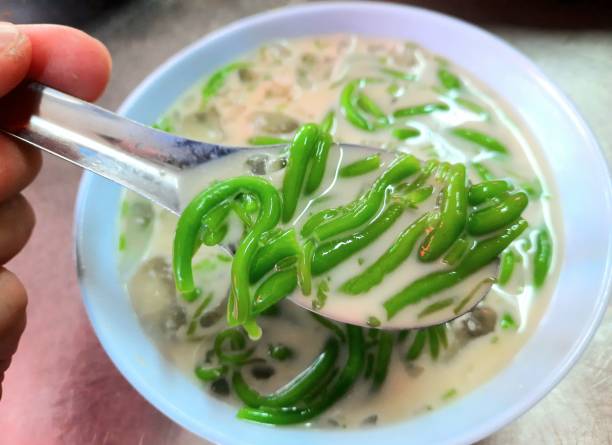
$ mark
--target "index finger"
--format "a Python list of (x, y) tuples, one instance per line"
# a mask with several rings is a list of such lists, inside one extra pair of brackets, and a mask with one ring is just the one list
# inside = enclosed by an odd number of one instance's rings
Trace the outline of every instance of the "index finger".
[[(18, 34), (9, 34), (9, 42), (7, 51), (0, 51), (0, 96), (8, 92), (27, 77), (86, 100), (94, 100), (102, 94), (110, 76), (111, 60), (108, 51), (101, 42), (76, 29), (57, 25), (17, 25)], [(18, 143), (0, 134), (0, 200), (13, 196), (30, 183), (40, 168), (41, 159), (38, 150), (22, 148)], [(0, 23), (0, 35), (5, 28), (5, 35), (15, 29), (12, 25)]]
[(110, 54), (106, 48), (100, 41), (77, 29), (58, 25), (17, 25), (18, 29), (30, 39), (32, 53), (28, 77), (67, 93), (89, 101), (95, 100), (102, 94), (109, 80), (112, 64)]

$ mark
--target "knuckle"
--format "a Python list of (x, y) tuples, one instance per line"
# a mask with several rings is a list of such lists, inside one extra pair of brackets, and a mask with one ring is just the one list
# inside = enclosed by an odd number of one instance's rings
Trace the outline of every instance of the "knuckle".
[(4, 315), (11, 319), (20, 317), (25, 312), (27, 305), (27, 294), (24, 286), (15, 274), (4, 268), (0, 268), (0, 286), (2, 297), (0, 300), (0, 306)]

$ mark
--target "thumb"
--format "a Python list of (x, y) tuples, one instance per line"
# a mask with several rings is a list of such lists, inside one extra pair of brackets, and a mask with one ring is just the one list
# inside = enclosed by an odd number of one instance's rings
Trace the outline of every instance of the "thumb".
[(0, 22), (0, 98), (17, 86), (25, 77), (29, 70), (31, 59), (31, 45), (28, 37), (24, 34), (15, 26), (7, 22)]

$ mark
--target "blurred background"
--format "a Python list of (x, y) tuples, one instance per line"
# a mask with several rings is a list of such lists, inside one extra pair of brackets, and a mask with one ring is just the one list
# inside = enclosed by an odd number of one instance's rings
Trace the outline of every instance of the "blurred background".
[[(6, 377), (4, 398), (0, 404), (0, 445), (162, 444), (196, 445), (205, 443), (173, 424), (137, 394), (116, 370), (101, 348), (90, 327), (80, 301), (72, 254), (72, 214), (81, 171), (67, 164), (47, 157), (45, 166), (36, 182), (26, 193), (36, 209), (38, 225), (27, 249), (8, 265), (27, 285), (30, 297), (28, 326), (18, 353)], [(502, 37), (530, 57), (573, 100), (596, 134), (610, 164), (612, 160), (612, 126), (609, 121), (612, 102), (612, 0), (424, 0), (403, 2), (433, 9), (468, 20)], [(240, 0), (0, 0), (0, 20), (22, 23), (59, 23), (79, 27), (108, 45), (114, 61), (112, 81), (99, 103), (113, 110), (149, 72), (178, 50), (209, 32), (241, 17), (300, 1)], [(607, 316), (585, 355), (564, 381), (538, 405), (521, 418), (481, 444), (612, 444), (612, 311), (608, 310)]]

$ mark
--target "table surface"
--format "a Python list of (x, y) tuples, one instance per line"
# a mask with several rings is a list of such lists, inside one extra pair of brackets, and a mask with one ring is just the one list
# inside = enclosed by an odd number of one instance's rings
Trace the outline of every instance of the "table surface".
[[(40, 178), (25, 192), (37, 211), (38, 225), (27, 248), (8, 265), (25, 281), (29, 293), (28, 326), (13, 364), (6, 377), (4, 398), (0, 404), (0, 443), (9, 445), (136, 444), (206, 444), (173, 423), (145, 401), (116, 370), (100, 346), (89, 324), (80, 301), (73, 260), (72, 223), (74, 202), (81, 172), (68, 164), (47, 157)], [(466, 0), (461, 2), (433, 0), (425, 2), (431, 7), (472, 20), (507, 40), (534, 60), (575, 102), (597, 135), (609, 164), (612, 159), (612, 128), (609, 108), (612, 103), (612, 10), (606, 2), (546, 1), (495, 1)], [(111, 84), (99, 104), (114, 109), (147, 74), (170, 55), (208, 32), (240, 17), (293, 2), (265, 0), (222, 1), (176, 0), (136, 0), (125, 4), (82, 27), (106, 43), (115, 59)], [(602, 325), (581, 360), (557, 388), (525, 415), (481, 443), (486, 444), (612, 444), (612, 312), (610, 308)]]

